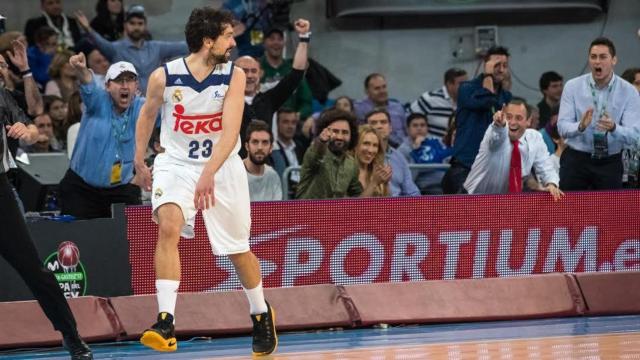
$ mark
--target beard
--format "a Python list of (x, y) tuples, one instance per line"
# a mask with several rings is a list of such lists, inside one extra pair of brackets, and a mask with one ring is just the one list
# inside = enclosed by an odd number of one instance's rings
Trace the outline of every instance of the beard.
[[(254, 153), (249, 153), (249, 159), (254, 165), (261, 166), (267, 163), (268, 158), (264, 153), (252, 154)], [(256, 157), (259, 155), (263, 156), (260, 158)]]
[(231, 55), (231, 49), (227, 49), (223, 54), (217, 54), (213, 53), (213, 51), (210, 52), (210, 58), (214, 65), (215, 64), (219, 64), (226, 63), (229, 59)]
[(143, 39), (145, 34), (141, 31), (134, 31), (130, 33), (129, 32), (128, 37), (133, 41), (137, 41)]
[(346, 151), (348, 144), (348, 143), (344, 141), (340, 141), (330, 140), (328, 144), (328, 149), (334, 154), (338, 156), (343, 155)]

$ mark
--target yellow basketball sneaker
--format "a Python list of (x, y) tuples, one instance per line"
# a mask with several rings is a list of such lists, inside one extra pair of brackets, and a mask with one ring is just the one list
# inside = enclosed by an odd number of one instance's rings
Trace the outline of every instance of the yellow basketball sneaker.
[(149, 329), (145, 330), (140, 340), (142, 344), (154, 350), (158, 351), (169, 352), (177, 350), (177, 341), (175, 335), (175, 330), (173, 322), (173, 316), (166, 312), (159, 313), (157, 322)]

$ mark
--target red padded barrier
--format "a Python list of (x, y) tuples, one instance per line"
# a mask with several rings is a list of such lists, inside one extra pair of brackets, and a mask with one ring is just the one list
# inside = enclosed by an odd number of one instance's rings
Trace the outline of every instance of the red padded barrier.
[(345, 286), (345, 297), (355, 304), (360, 322), (364, 326), (379, 323), (397, 324), (402, 323), (423, 323), (534, 318), (581, 315), (584, 310), (584, 305), (575, 281), (572, 276), (564, 274), (551, 274), (520, 278), (462, 280), (450, 281), (437, 281)]
[[(250, 333), (251, 325), (248, 302), (243, 291), (232, 291), (228, 292), (200, 293), (179, 293), (176, 309), (176, 331), (178, 336), (188, 336)], [(334, 285), (310, 286), (273, 289), (265, 289), (265, 297), (275, 309), (277, 327), (281, 330), (288, 330), (351, 325), (351, 319), (338, 295), (338, 291)], [(156, 295), (144, 295), (112, 298), (111, 302), (122, 323), (126, 338), (136, 338), (153, 323), (157, 314)]]
[[(2, 326), (0, 326), (0, 348), (7, 348), (61, 345), (61, 336), (59, 332), (55, 331), (36, 301), (21, 301), (19, 302), (8, 302), (0, 303), (0, 314), (2, 314)], [(86, 341), (114, 341), (121, 330), (117, 318), (107, 299), (88, 296), (68, 300), (78, 326), (78, 331)]]
[(575, 274), (576, 279), (584, 297), (587, 308), (587, 315), (594, 315), (629, 314), (636, 314), (640, 313), (640, 272), (620, 272), (616, 273), (591, 273)]

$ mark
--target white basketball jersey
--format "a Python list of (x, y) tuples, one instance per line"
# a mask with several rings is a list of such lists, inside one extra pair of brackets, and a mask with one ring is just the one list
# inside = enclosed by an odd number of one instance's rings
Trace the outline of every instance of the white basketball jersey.
[[(172, 158), (182, 161), (204, 164), (211, 158), (214, 145), (218, 142), (223, 130), (222, 126), (223, 102), (230, 83), (233, 66), (231, 61), (216, 66), (213, 72), (200, 83), (191, 74), (183, 57), (164, 64), (166, 80), (162, 113), (162, 123), (160, 141), (165, 153)], [(230, 155), (237, 153), (240, 145), (238, 140)]]

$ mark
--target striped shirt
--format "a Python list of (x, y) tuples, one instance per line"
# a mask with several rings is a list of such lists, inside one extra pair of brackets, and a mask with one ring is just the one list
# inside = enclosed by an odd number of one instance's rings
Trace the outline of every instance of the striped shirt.
[(448, 128), (449, 120), (456, 110), (452, 99), (446, 90), (446, 86), (443, 86), (436, 90), (423, 93), (421, 96), (410, 105), (410, 112), (415, 113), (419, 113), (427, 116), (429, 134), (436, 137), (441, 138), (445, 135)]
[(5, 173), (10, 169), (13, 162), (7, 144), (6, 125), (12, 125), (17, 122), (21, 122), (27, 125), (31, 123), (31, 121), (22, 110), (16, 101), (6, 89), (0, 87), (0, 126), (2, 127), (0, 141), (0, 151), (2, 155), (2, 162), (0, 168), (0, 173)]

